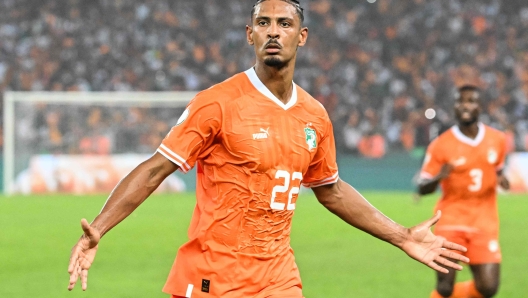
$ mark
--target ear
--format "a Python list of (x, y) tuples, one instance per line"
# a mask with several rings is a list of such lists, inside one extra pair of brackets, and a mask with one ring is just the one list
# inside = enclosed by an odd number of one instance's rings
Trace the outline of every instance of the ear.
[(247, 25), (246, 26), (246, 35), (247, 41), (249, 45), (254, 45), (253, 36), (252, 38), (253, 28), (251, 26)]
[(300, 34), (300, 39), (298, 45), (300, 47), (304, 46), (306, 44), (308, 36), (308, 28), (306, 27), (302, 28), (301, 27)]

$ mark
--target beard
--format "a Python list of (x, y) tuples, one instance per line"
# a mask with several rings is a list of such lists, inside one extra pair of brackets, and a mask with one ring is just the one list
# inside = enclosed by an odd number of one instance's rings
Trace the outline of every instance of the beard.
[(478, 116), (474, 116), (469, 119), (465, 119), (463, 120), (459, 118), (458, 122), (459, 122), (460, 125), (465, 126), (470, 126), (478, 122), (479, 118)]
[(282, 61), (279, 57), (273, 56), (271, 56), (264, 59), (264, 64), (268, 66), (273, 67), (280, 68), (285, 65), (284, 61)]

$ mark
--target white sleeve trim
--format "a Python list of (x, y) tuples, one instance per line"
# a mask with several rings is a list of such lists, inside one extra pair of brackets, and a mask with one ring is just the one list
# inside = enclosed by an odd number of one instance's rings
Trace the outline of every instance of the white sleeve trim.
[(164, 145), (162, 143), (157, 150), (157, 151), (172, 162), (179, 166), (179, 168), (183, 173), (187, 173), (191, 168), (184, 159)]
[(427, 172), (421, 172), (419, 176), (420, 179), (431, 179), (435, 177)]
[(330, 177), (317, 181), (309, 183), (302, 183), (303, 185), (304, 186), (309, 188), (321, 186), (325, 185), (332, 184), (336, 183), (339, 179), (339, 176), (337, 171), (335, 174)]

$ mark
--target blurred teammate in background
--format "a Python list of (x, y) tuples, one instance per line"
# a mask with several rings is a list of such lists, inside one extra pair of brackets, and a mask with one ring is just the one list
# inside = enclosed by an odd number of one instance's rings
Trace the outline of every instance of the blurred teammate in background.
[(502, 173), (506, 152), (506, 141), (505, 134), (479, 122), (479, 115), (481, 111), (479, 90), (473, 86), (467, 85), (459, 88), (454, 108), (457, 124), (434, 140), (428, 147), (421, 174), (418, 189), (420, 195), (432, 193), (441, 182), (442, 196), (436, 207), (436, 211), (441, 210), (443, 215), (435, 227), (435, 233), (451, 241), (465, 245), (469, 249), (465, 254), (469, 259), (474, 280), (455, 284), (456, 272), (437, 273), (437, 287), (430, 297), (492, 297), (497, 292), (499, 284), (501, 253), (498, 241), (498, 229), (499, 223), (497, 205), (497, 184), (506, 189), (510, 188), (508, 181)]
[(449, 272), (439, 265), (456, 269), (463, 267), (447, 259), (469, 261), (464, 257), (444, 248), (465, 251), (465, 248), (432, 234), (430, 228), (440, 217), (439, 213), (429, 220), (409, 229), (392, 221), (372, 206), (351, 186), (339, 179), (336, 161), (332, 124), (323, 106), (293, 82), (295, 60), (298, 47), (305, 44), (309, 30), (303, 26), (303, 12), (298, 2), (291, 0), (257, 1), (252, 12), (251, 25), (246, 27), (248, 43), (254, 47), (257, 59), (254, 67), (200, 93), (193, 99), (153, 156), (138, 166), (119, 183), (109, 197), (102, 211), (90, 225), (85, 219), (81, 220), (84, 233), (72, 250), (69, 267), (71, 291), (80, 277), (83, 289), (87, 288), (87, 275), (96, 253), (100, 238), (137, 208), (166, 177), (178, 169), (185, 172), (197, 166), (197, 202), (188, 234), (190, 240), (180, 248), (163, 291), (177, 297), (263, 297), (302, 298), (302, 285), (290, 244), (291, 222), (301, 184), (312, 188), (317, 198), (325, 207), (351, 225), (400, 248), (411, 257), (434, 269)]

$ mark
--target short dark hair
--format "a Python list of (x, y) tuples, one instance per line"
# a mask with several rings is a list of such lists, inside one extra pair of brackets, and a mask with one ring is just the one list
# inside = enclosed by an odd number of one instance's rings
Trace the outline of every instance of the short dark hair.
[[(280, 1), (286, 2), (292, 5), (296, 8), (296, 12), (299, 17), (301, 24), (302, 25), (304, 21), (304, 10), (301, 6), (299, 1), (297, 0), (282, 0)], [(260, 4), (265, 1), (269, 1), (267, 0), (257, 0), (257, 1), (253, 6), (252, 10), (251, 11), (251, 18), (252, 20), (255, 13), (256, 6)]]
[(476, 97), (480, 98), (480, 90), (477, 86), (469, 84), (465, 84), (457, 88), (457, 91), (455, 95), (455, 99), (457, 102), (460, 98), (462, 92), (469, 91), (477, 92), (478, 96)]
[(460, 93), (466, 91), (474, 91), (478, 92), (480, 91), (478, 87), (474, 85), (466, 84), (467, 85), (463, 85), (458, 88), (458, 92)]

